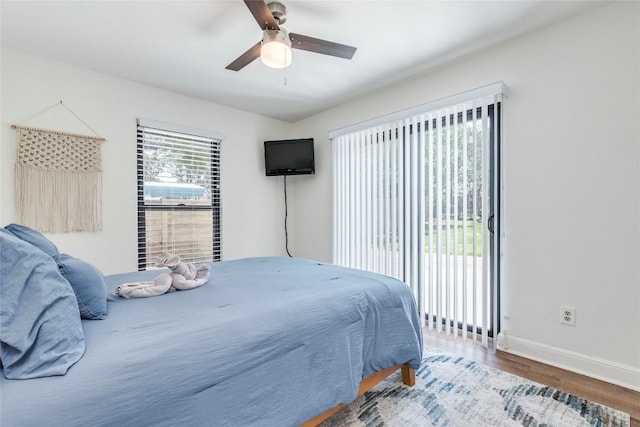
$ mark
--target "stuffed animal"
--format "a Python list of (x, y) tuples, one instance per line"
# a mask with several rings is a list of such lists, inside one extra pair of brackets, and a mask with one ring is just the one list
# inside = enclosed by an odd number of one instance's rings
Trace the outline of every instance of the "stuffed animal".
[(157, 267), (166, 267), (170, 269), (172, 273), (164, 273), (159, 275), (153, 281), (126, 283), (120, 285), (116, 288), (115, 293), (124, 298), (138, 298), (155, 296), (178, 290), (189, 290), (204, 285), (210, 279), (210, 267), (207, 263), (196, 266), (194, 264), (182, 261), (179, 256), (169, 253), (163, 253), (156, 261)]

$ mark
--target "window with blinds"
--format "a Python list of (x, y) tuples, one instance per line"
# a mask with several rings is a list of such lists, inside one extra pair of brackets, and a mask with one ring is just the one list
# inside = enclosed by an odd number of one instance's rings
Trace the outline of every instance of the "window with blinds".
[(138, 118), (137, 137), (138, 244), (138, 270), (155, 269), (156, 259), (164, 252), (169, 252), (180, 256), (184, 261), (197, 263), (221, 260), (220, 148), (221, 136), (214, 132), (187, 128)]

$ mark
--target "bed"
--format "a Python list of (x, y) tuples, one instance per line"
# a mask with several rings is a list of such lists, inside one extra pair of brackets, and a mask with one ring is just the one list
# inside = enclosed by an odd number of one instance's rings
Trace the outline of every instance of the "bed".
[(422, 343), (421, 328), (412, 295), (406, 285), (394, 279), (372, 273), (304, 259), (281, 257), (260, 257), (212, 263), (210, 282), (197, 289), (175, 292), (151, 298), (125, 299), (116, 296), (113, 291), (120, 283), (151, 280), (159, 274), (157, 270), (105, 276), (109, 314), (102, 320), (81, 320), (85, 351), (64, 374), (30, 379), (0, 379), (0, 426), (107, 426), (124, 425), (147, 426), (281, 426), (314, 425), (341, 405), (350, 402), (362, 391), (401, 366), (406, 383), (421, 361)]

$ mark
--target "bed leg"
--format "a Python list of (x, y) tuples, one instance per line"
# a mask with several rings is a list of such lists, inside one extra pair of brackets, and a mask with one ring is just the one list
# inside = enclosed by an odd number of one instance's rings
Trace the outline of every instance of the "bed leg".
[[(374, 373), (362, 380), (357, 396), (360, 397), (366, 392), (374, 387), (379, 383), (390, 375), (397, 372), (399, 365), (395, 365), (391, 367)], [(347, 405), (340, 404), (335, 407), (311, 419), (300, 425), (300, 427), (315, 427)], [(412, 386), (415, 385), (415, 370), (405, 364), (401, 366), (402, 379), (404, 384), (408, 386)]]
[(404, 384), (411, 387), (415, 385), (415, 370), (412, 368), (405, 364), (406, 365), (402, 365), (401, 369), (402, 375), (402, 379)]

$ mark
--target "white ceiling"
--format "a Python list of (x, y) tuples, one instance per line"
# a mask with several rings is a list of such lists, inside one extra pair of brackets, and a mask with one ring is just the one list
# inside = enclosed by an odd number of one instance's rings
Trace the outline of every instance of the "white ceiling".
[(257, 60), (238, 72), (226, 70), (225, 66), (262, 38), (260, 29), (242, 0), (190, 1), (16, 1), (1, 0), (1, 42), (4, 47), (45, 57), (266, 116), (293, 122), (312, 115), (366, 92), (389, 84), (481, 49), (602, 5), (607, 2), (579, 1), (320, 1), (280, 0), (288, 9), (288, 20), (283, 26), (289, 31), (358, 47), (352, 61), (299, 50), (293, 50), (293, 64), (285, 70), (270, 69)]

